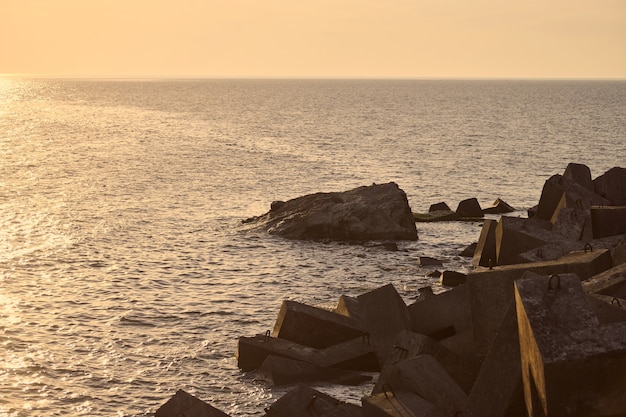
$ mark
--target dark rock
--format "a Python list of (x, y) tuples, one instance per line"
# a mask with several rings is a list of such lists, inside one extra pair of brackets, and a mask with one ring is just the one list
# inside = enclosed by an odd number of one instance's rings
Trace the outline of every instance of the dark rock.
[(455, 212), (450, 210), (439, 210), (426, 213), (413, 213), (414, 220), (417, 222), (435, 222), (452, 221), (456, 221), (461, 220), (461, 216)]
[(178, 390), (173, 397), (160, 407), (155, 413), (155, 417), (177, 417), (181, 416), (196, 417), (228, 417), (228, 415), (186, 392), (182, 390)]
[(414, 219), (405, 193), (394, 182), (385, 184), (366, 186), (343, 192), (319, 193), (302, 196), (280, 204), (274, 203), (270, 211), (259, 217), (257, 228), (265, 230), (272, 234), (294, 239), (336, 240), (347, 241), (390, 240), (417, 240), (418, 237)]
[(626, 206), (626, 168), (614, 167), (593, 181), (595, 192), (609, 201), (610, 205), (619, 206)]
[(458, 205), (456, 211), (459, 215), (463, 217), (476, 218), (483, 218), (483, 212), (481, 206), (476, 198), (471, 198), (467, 199), (461, 201)]
[(467, 283), (467, 278), (466, 274), (454, 271), (447, 270), (442, 273), (440, 280), (440, 283), (442, 286), (453, 287), (461, 285)]
[[(442, 272), (438, 270), (435, 270), (427, 274), (427, 277), (434, 278), (440, 278)], [(428, 288), (430, 288), (429, 286)], [(432, 292), (432, 289), (431, 290)]]
[(420, 256), (418, 260), (418, 264), (423, 267), (427, 267), (431, 266), (438, 267), (442, 266), (442, 262), (441, 261), (431, 257), (424, 256)]
[(429, 208), (429, 214), (430, 212), (441, 211), (452, 211), (448, 205), (444, 202), (438, 202), (440, 203), (432, 204)]
[(515, 209), (507, 203), (499, 198), (497, 198), (494, 202), (492, 206), (487, 208), (483, 209), (483, 214), (501, 214), (510, 213), (515, 211)]
[(479, 243), (475, 242), (466, 247), (460, 254), (460, 256), (465, 257), (471, 258), (473, 257), (476, 250), (476, 248), (478, 244)]

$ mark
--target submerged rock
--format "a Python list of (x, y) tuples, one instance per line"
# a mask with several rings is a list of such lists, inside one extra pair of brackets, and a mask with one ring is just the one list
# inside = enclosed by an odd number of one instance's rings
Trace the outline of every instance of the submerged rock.
[(273, 202), (269, 212), (257, 218), (249, 219), (246, 223), (256, 223), (258, 228), (266, 230), (271, 234), (293, 239), (336, 240), (347, 241), (392, 240), (418, 240), (415, 222), (405, 193), (395, 182), (384, 184), (377, 184), (359, 187), (345, 192), (314, 193), (283, 202)]

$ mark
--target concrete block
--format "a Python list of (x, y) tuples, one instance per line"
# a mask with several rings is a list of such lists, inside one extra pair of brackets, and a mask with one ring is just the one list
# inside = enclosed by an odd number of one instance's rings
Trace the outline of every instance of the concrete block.
[(598, 177), (593, 181), (595, 192), (609, 201), (606, 205), (622, 206), (626, 206), (626, 168), (618, 167), (612, 168), (602, 175)]
[(589, 209), (583, 208), (581, 204), (579, 207), (576, 203), (569, 202), (569, 198), (570, 194), (564, 193), (561, 200), (555, 210), (551, 222), (553, 226), (552, 230), (567, 239), (575, 241), (583, 241), (587, 242), (593, 239), (592, 223), (591, 222)]
[(427, 213), (413, 213), (413, 217), (416, 222), (433, 222), (450, 221), (454, 221), (461, 220), (461, 216), (457, 213), (453, 211), (449, 210), (440, 210), (436, 211), (432, 211)]
[(182, 390), (178, 390), (173, 397), (160, 407), (155, 413), (155, 417), (177, 417), (181, 416), (188, 417), (228, 417), (228, 415), (194, 396)]
[(364, 331), (357, 322), (349, 317), (324, 309), (289, 300), (284, 300), (273, 330), (273, 336), (279, 338), (288, 340), (303, 345), (320, 349), (355, 338), (362, 335)]
[(265, 416), (270, 417), (317, 417), (321, 416), (328, 417), (361, 417), (363, 414), (360, 406), (340, 401), (330, 396), (312, 388), (304, 385), (298, 385), (289, 391), (269, 407), (265, 409)]
[(478, 243), (479, 242), (473, 242), (460, 252), (459, 255), (460, 256), (468, 258), (473, 258), (474, 254), (475, 254)]
[(588, 294), (587, 296), (589, 304), (601, 324), (606, 324), (622, 322), (626, 322), (626, 301), (623, 302), (616, 298), (594, 294)]
[(523, 277), (515, 282), (515, 299), (520, 343), (522, 375), (527, 415), (590, 416), (613, 416), (626, 414), (626, 323), (618, 323), (601, 326), (588, 302), (579, 279), (575, 274), (562, 274), (542, 277), (532, 273), (525, 273)]
[(611, 253), (612, 259), (613, 267), (626, 263), (626, 244), (623, 242), (613, 248)]
[(436, 359), (429, 355), (422, 355), (404, 360), (389, 366), (379, 380), (383, 388), (389, 386), (395, 391), (405, 391), (414, 393), (438, 407), (448, 415), (454, 415), (463, 409), (467, 396), (463, 390), (439, 363)]
[(442, 211), (451, 211), (450, 207), (444, 202), (438, 202), (440, 203), (432, 204), (429, 208), (429, 212)]
[(425, 256), (420, 256), (418, 259), (418, 265), (422, 267), (440, 267), (443, 265), (441, 261), (437, 259), (431, 257)]
[(513, 297), (513, 282), (521, 277), (524, 272), (529, 271), (544, 275), (567, 273), (576, 273), (582, 281), (610, 268), (611, 262), (609, 249), (599, 249), (587, 252), (581, 251), (573, 252), (557, 260), (524, 264), (499, 266), (489, 270), (478, 271), (468, 275), (468, 285), (471, 314), (476, 346), (477, 355), (484, 358), (496, 332)]
[(589, 167), (583, 164), (573, 163), (569, 163), (566, 168), (564, 172), (563, 177), (572, 181), (582, 186), (586, 189), (590, 191), (595, 193), (595, 191), (590, 170)]
[(461, 217), (470, 218), (483, 218), (483, 212), (481, 206), (476, 198), (466, 199), (461, 201), (458, 205), (456, 211)]
[(516, 210), (512, 206), (507, 203), (499, 198), (497, 198), (494, 202), (491, 207), (484, 208), (483, 211), (484, 214), (504, 214), (513, 212)]
[(519, 263), (518, 254), (546, 245), (547, 241), (529, 233), (528, 234), (527, 219), (502, 216), (499, 220), (495, 230), (496, 252), (496, 263), (493, 265), (507, 265)]
[(591, 218), (593, 233), (593, 238), (600, 238), (622, 234), (626, 233), (626, 206), (609, 206), (607, 207), (591, 207)]
[(485, 219), (473, 258), (471, 265), (475, 267), (482, 266), (488, 267), (497, 265), (496, 248), (496, 235), (495, 233), (498, 222), (492, 219)]
[(520, 349), (515, 304), (511, 302), (486, 357), (483, 362), (474, 384), (470, 392), (461, 415), (465, 417), (526, 417), (522, 382)]
[(474, 340), (474, 336), (472, 328), (468, 328), (468, 329), (439, 341), (440, 345), (455, 353), (469, 363), (476, 363), (476, 352)]
[(416, 333), (426, 335), (436, 340), (442, 340), (463, 332), (471, 328), (472, 323), (468, 289), (467, 285), (462, 285), (445, 292), (422, 299), (421, 297), (407, 308), (411, 319), (411, 330)]
[(427, 336), (407, 331), (403, 331), (398, 336), (394, 345), (394, 355), (391, 360), (386, 363), (376, 384), (373, 389), (372, 393), (377, 393), (382, 391), (385, 380), (384, 374), (388, 372), (398, 362), (422, 355), (430, 355), (437, 361), (465, 392), (469, 392), (473, 383), (478, 370), (475, 363), (468, 361), (446, 348)]
[(259, 369), (268, 356), (275, 356), (289, 358), (321, 366), (332, 367), (361, 371), (372, 371), (380, 369), (373, 346), (369, 345), (369, 340), (364, 336), (323, 349), (317, 349), (295, 343), (288, 340), (271, 337), (267, 335), (257, 335), (252, 337), (240, 337), (236, 354), (239, 368), (245, 371)]
[(576, 207), (584, 209), (588, 209), (591, 205), (611, 205), (608, 200), (593, 192), (587, 189), (583, 186), (569, 179), (557, 174), (549, 178), (544, 184), (537, 210), (536, 216), (544, 220), (551, 220), (565, 193), (567, 193), (567, 200), (575, 203), (571, 205), (567, 207)]
[(595, 275), (582, 283), (583, 287), (586, 292), (599, 294), (619, 298), (626, 299), (626, 264), (622, 264)]
[(364, 317), (358, 302), (357, 298), (345, 295), (341, 295), (339, 299), (335, 311), (336, 313), (347, 316), (353, 319), (357, 324), (358, 328), (364, 328), (365, 324)]
[(364, 417), (418, 417), (433, 416), (442, 417), (446, 414), (436, 414), (435, 406), (414, 393), (403, 391), (387, 391), (381, 393), (368, 396), (362, 398), (362, 408)]
[(454, 287), (459, 286), (466, 283), (467, 279), (466, 274), (454, 271), (446, 270), (441, 274), (440, 280), (440, 285), (448, 287)]
[(320, 366), (305, 362), (287, 358), (269, 355), (265, 360), (260, 368), (259, 373), (262, 379), (276, 386), (304, 383), (326, 382), (334, 384), (345, 385), (358, 385), (367, 381), (371, 380), (371, 376), (352, 371), (334, 368)]
[(406, 304), (391, 283), (381, 287), (365, 293), (358, 296), (357, 299), (361, 308), (365, 321), (366, 330), (373, 345), (380, 364), (384, 364), (389, 356), (393, 353), (393, 347), (396, 337), (401, 331), (410, 329), (410, 320)]

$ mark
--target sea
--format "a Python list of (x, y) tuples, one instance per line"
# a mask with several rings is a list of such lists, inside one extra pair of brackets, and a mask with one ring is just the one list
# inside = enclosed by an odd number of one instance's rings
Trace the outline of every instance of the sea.
[[(427, 212), (431, 204), (446, 202), (453, 210), (461, 200), (475, 197), (486, 208), (499, 197), (517, 209), (511, 216), (527, 216), (527, 209), (537, 204), (544, 182), (572, 162), (587, 164), (595, 178), (615, 166), (626, 166), (626, 80), (527, 80), (137, 79), (55, 79), (4, 77), (0, 81), (0, 417), (53, 416), (149, 416), (181, 389), (232, 416), (257, 416), (292, 387), (272, 387), (256, 373), (239, 371), (235, 357), (239, 337), (260, 334), (272, 329), (284, 299), (332, 309), (341, 295), (356, 296), (391, 282), (408, 305), (416, 300), (420, 287), (431, 286), (436, 293), (447, 290), (418, 263), (420, 255), (442, 259), (444, 269), (469, 272), (471, 262), (459, 253), (480, 236), (481, 222), (418, 223), (418, 241), (397, 242), (397, 252), (372, 242), (352, 243), (289, 240), (246, 228), (241, 220), (268, 212), (271, 202), (317, 192), (342, 191), (374, 183), (395, 182), (405, 191), (413, 212)], [(354, 387), (318, 384), (313, 387), (346, 402), (358, 403), (373, 387), (367, 383)]]

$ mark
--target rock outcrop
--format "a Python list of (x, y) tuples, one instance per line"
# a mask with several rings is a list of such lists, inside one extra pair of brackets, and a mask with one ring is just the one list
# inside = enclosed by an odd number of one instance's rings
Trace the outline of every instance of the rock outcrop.
[(246, 223), (254, 223), (258, 228), (266, 230), (271, 234), (293, 239), (356, 241), (385, 240), (418, 240), (418, 234), (406, 194), (395, 182), (384, 184), (374, 184), (370, 186), (364, 186), (343, 192), (317, 193), (307, 195), (283, 202), (273, 202), (269, 212)]

